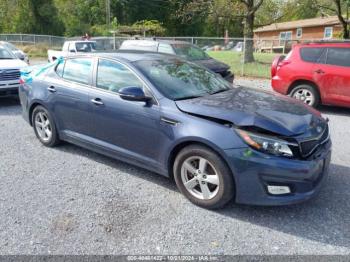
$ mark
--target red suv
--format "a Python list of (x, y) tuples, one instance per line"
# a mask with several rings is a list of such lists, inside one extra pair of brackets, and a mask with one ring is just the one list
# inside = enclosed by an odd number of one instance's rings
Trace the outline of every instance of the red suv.
[(294, 45), (291, 51), (286, 57), (282, 56), (276, 57), (272, 65), (271, 71), (272, 79), (272, 86), (275, 91), (295, 98), (303, 101), (311, 106), (315, 107), (320, 104), (334, 105), (350, 107), (350, 43), (340, 43), (332, 42), (330, 43), (322, 42), (320, 43), (307, 43)]

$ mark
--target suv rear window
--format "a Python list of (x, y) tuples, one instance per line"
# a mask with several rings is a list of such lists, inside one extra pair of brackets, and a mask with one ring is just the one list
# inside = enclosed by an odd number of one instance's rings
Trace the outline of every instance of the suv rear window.
[(320, 59), (325, 49), (326, 48), (313, 48), (308, 47), (304, 48), (301, 48), (301, 50), (300, 52), (302, 60), (306, 62), (316, 63), (319, 62)]
[(335, 65), (347, 67), (350, 67), (350, 48), (329, 48), (328, 50), (327, 57), (327, 61), (326, 63), (331, 65)]

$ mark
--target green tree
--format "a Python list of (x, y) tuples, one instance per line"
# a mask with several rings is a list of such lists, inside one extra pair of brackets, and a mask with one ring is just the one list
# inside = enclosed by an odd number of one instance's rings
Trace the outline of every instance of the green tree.
[(350, 4), (350, 0), (315, 0), (316, 2), (317, 7), (321, 10), (322, 14), (329, 14), (336, 15), (338, 18), (342, 26), (343, 32), (343, 38), (346, 39), (350, 39), (349, 10)]
[(73, 1), (69, 0), (54, 0), (56, 6), (58, 10), (59, 16), (63, 23), (65, 27), (65, 35), (70, 36), (75, 36), (82, 35), (89, 32), (91, 27), (95, 25), (100, 25), (105, 24), (105, 0), (77, 0)]
[[(243, 20), (244, 25), (243, 34), (246, 39), (246, 45), (245, 43), (244, 62), (247, 63), (254, 62), (253, 50), (253, 43), (255, 20), (256, 14), (259, 9), (262, 5), (264, 0), (226, 0), (226, 4), (227, 8), (235, 17), (244, 19)], [(218, 0), (193, 0), (193, 1), (184, 6), (182, 12), (179, 14), (185, 19), (190, 19), (197, 15), (210, 15), (217, 14), (214, 16), (220, 16), (224, 15), (220, 13), (216, 14), (217, 12), (216, 8), (217, 6)]]
[(48, 34), (55, 34), (59, 35), (64, 32), (64, 28), (58, 17), (56, 8), (52, 0), (1, 0), (0, 3), (0, 23), (2, 32), (11, 33), (25, 33)]

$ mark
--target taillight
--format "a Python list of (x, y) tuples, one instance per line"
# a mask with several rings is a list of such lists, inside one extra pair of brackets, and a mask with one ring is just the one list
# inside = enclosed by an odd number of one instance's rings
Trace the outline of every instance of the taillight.
[(289, 60), (285, 60), (281, 61), (279, 64), (278, 62), (278, 67), (281, 67), (289, 64), (292, 62)]
[(288, 60), (284, 60), (285, 58), (285, 56), (283, 55), (279, 56), (277, 56), (273, 61), (271, 68), (271, 76), (274, 77), (276, 75), (277, 71), (278, 68), (282, 66), (290, 63), (290, 61)]

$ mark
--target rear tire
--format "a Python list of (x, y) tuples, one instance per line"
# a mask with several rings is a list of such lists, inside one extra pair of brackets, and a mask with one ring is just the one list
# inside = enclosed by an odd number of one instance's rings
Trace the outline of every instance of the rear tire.
[(34, 108), (32, 115), (32, 122), (35, 134), (42, 144), (48, 147), (53, 147), (60, 143), (60, 139), (59, 139), (55, 124), (52, 117), (48, 111), (48, 110), (41, 106), (38, 106)]
[(316, 88), (313, 86), (309, 84), (301, 84), (296, 86), (291, 90), (290, 95), (290, 96), (307, 104), (313, 107), (317, 107), (319, 105), (320, 101), (320, 97), (318, 92)]
[(209, 209), (214, 209), (221, 208), (231, 200), (233, 199), (235, 192), (234, 182), (232, 174), (225, 162), (213, 151), (206, 147), (199, 145), (191, 145), (180, 151), (175, 160), (173, 168), (175, 181), (179, 190), (193, 203), (199, 206)]

